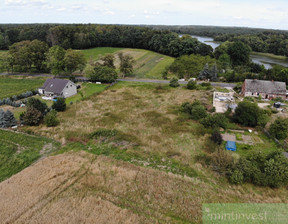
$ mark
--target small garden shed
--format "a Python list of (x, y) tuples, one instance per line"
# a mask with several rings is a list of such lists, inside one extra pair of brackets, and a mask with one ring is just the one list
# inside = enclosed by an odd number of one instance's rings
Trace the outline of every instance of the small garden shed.
[(230, 151), (236, 151), (236, 143), (233, 141), (227, 141), (226, 145), (226, 149)]

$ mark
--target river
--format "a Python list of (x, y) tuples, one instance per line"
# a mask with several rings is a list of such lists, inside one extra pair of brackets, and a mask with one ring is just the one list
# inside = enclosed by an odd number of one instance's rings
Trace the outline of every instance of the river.
[[(259, 64), (264, 65), (265, 68), (268, 69), (272, 68), (272, 65), (276, 64), (281, 65), (285, 67), (288, 67), (288, 58), (284, 59), (279, 59), (272, 57), (271, 57), (268, 55), (263, 55), (253, 54), (253, 52), (250, 56), (251, 60), (255, 63)], [(220, 46), (221, 43), (217, 42), (214, 42), (214, 39), (210, 37), (196, 36), (192, 35), (192, 37), (197, 39), (201, 42), (211, 46), (213, 49), (214, 50), (219, 46)]]

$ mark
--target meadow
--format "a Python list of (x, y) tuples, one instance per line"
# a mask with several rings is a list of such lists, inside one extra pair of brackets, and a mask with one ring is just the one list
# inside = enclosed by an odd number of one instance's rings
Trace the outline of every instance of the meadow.
[(25, 92), (28, 91), (34, 90), (42, 86), (44, 82), (44, 80), (42, 79), (33, 79), (20, 77), (18, 78), (4, 78), (0, 77), (0, 99), (8, 98)]
[(95, 48), (86, 50), (82, 50), (88, 62), (91, 61), (95, 61), (100, 60), (100, 58), (106, 54), (115, 54), (115, 65), (119, 73), (119, 66), (120, 62), (117, 54), (121, 52), (125, 55), (126, 54), (132, 56), (135, 61), (133, 74), (130, 76), (140, 78), (162, 79), (162, 74), (165, 70), (165, 68), (169, 66), (174, 62), (174, 58), (157, 53), (151, 51), (139, 49), (110, 48), (105, 47), (103, 48)]
[(50, 153), (58, 148), (59, 144), (52, 140), (43, 137), (39, 137), (21, 133), (17, 133), (9, 131), (0, 130), (0, 165), (0, 182), (6, 179), (22, 170), (30, 165), (42, 156), (44, 156), (48, 153)]
[[(48, 128), (43, 125), (39, 127), (23, 127), (22, 130), (51, 138), (60, 142), (64, 145), (61, 149), (56, 151), (51, 159), (51, 164), (56, 158), (62, 161), (67, 161), (64, 166), (68, 166), (74, 169), (79, 166), (79, 171), (72, 174), (63, 174), (62, 182), (66, 183), (65, 178), (73, 177), (71, 187), (62, 186), (63, 190), (39, 213), (44, 215), (51, 212), (51, 206), (56, 206), (64, 212), (66, 208), (61, 206), (64, 200), (79, 200), (85, 198), (85, 206), (90, 208), (95, 205), (91, 202), (96, 198), (101, 197), (103, 205), (108, 201), (130, 213), (129, 217), (137, 216), (133, 223), (149, 223), (153, 222), (168, 223), (201, 223), (201, 211), (203, 203), (242, 203), (246, 202), (287, 203), (287, 190), (283, 188), (275, 189), (259, 187), (250, 184), (236, 185), (231, 185), (225, 177), (212, 170), (202, 162), (197, 159), (205, 152), (211, 152), (215, 146), (209, 142), (210, 130), (205, 129), (197, 122), (190, 119), (179, 110), (181, 104), (186, 101), (200, 100), (204, 104), (211, 104), (213, 90), (188, 90), (184, 88), (172, 88), (167, 85), (148, 83), (121, 82), (100, 93), (92, 95), (71, 105), (65, 112), (58, 114), (61, 121), (58, 127)], [(239, 153), (244, 155), (247, 149), (241, 148)], [(95, 213), (85, 213), (84, 217), (91, 217)], [(86, 160), (82, 165), (76, 161)], [(125, 219), (123, 214), (118, 220)], [(265, 146), (261, 144), (257, 149)], [(65, 207), (69, 204), (65, 202)]]

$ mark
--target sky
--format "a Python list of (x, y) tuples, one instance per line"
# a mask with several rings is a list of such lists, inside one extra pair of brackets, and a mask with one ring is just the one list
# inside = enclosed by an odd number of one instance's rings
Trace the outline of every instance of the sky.
[(288, 30), (288, 0), (193, 0), (95, 0), (87, 0), (83, 1), (69, 0), (0, 0), (0, 23), (85, 23), (108, 24), (142, 24), (165, 25), (203, 25), (226, 26), (250, 27)]

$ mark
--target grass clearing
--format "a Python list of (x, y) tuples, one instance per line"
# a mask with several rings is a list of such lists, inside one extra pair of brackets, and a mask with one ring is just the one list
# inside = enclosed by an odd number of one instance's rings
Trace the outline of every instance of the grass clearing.
[(120, 62), (117, 54), (121, 52), (124, 54), (128, 54), (133, 57), (135, 61), (133, 77), (141, 78), (162, 79), (162, 73), (164, 72), (165, 68), (169, 66), (174, 62), (174, 58), (157, 53), (151, 51), (139, 49), (134, 49), (114, 48), (105, 47), (101, 48), (95, 48), (81, 51), (84, 53), (86, 59), (88, 60), (96, 61), (106, 54), (115, 54), (115, 65), (118, 70)]
[(42, 79), (33, 79), (25, 78), (27, 79), (20, 78), (22, 79), (10, 78), (4, 78), (0, 77), (0, 99), (8, 98), (9, 97), (23, 93), (27, 91), (34, 90), (42, 86), (44, 82), (44, 80)]
[(94, 48), (82, 50), (80, 50), (84, 53), (86, 60), (98, 60), (103, 56), (106, 54), (113, 54), (123, 49), (124, 48), (120, 48), (104, 47), (100, 47), (98, 48)]
[(1, 138), (0, 147), (0, 182), (8, 178), (14, 174), (29, 166), (30, 165), (44, 154), (55, 150), (59, 147), (59, 143), (57, 143), (53, 140), (42, 137), (33, 136), (25, 134), (8, 131), (0, 130), (0, 140)]

